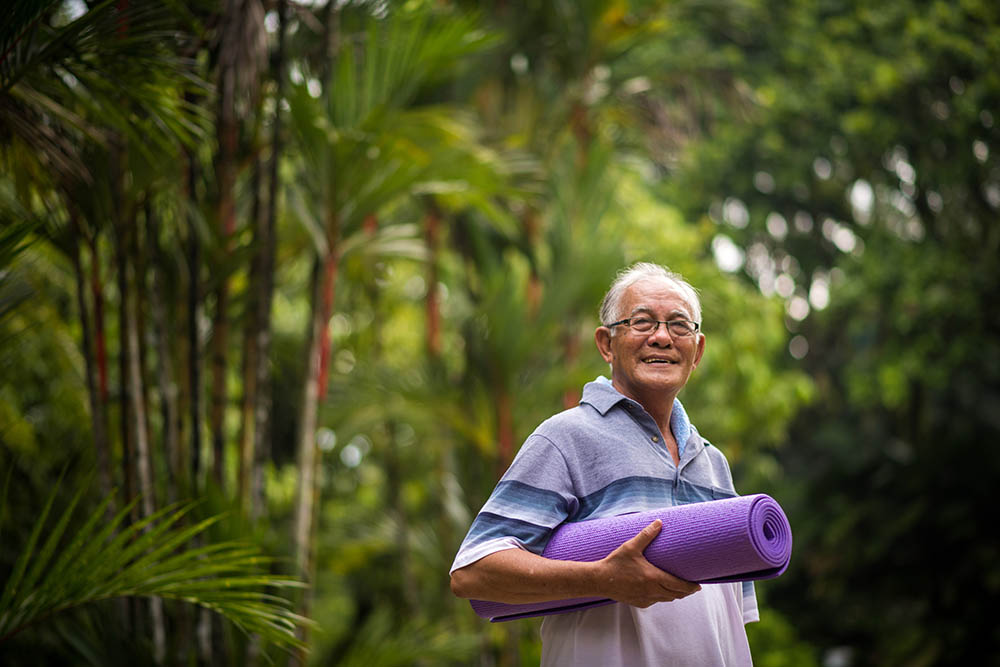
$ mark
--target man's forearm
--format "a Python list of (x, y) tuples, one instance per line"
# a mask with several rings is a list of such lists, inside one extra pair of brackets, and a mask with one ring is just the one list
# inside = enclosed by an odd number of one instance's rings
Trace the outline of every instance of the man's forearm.
[(489, 555), (472, 564), (455, 571), (451, 576), (451, 589), (458, 597), (509, 603), (521, 603), (538, 602), (580, 597), (604, 596), (599, 592), (600, 576), (598, 563), (551, 560), (522, 549), (507, 549)]
[(526, 603), (586, 597), (608, 598), (638, 607), (647, 607), (658, 602), (680, 599), (700, 590), (700, 585), (679, 579), (649, 563), (643, 555), (645, 549), (661, 530), (662, 521), (656, 520), (599, 562), (582, 562), (552, 560), (521, 549), (508, 549), (493, 553), (451, 574), (451, 589), (459, 597), (509, 603)]

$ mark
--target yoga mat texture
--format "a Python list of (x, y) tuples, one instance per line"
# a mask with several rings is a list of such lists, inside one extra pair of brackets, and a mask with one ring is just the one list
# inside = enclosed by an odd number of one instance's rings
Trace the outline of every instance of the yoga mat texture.
[[(727, 499), (682, 505), (617, 516), (564, 524), (555, 530), (542, 555), (550, 559), (590, 562), (600, 560), (637, 534), (656, 518), (662, 520), (662, 530), (643, 553), (651, 563), (680, 578), (697, 583), (718, 583), (775, 578), (784, 572), (790, 559), (792, 544), (791, 528), (780, 505), (768, 495), (757, 494)], [(471, 604), (477, 614), (494, 622), (574, 611), (613, 603), (608, 599), (592, 597), (533, 603), (517, 604), (472, 600)]]

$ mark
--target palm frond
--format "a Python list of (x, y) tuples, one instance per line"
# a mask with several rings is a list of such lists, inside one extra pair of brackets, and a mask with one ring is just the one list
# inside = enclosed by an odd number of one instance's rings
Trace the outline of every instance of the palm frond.
[(420, 87), (448, 74), (464, 56), (483, 50), (496, 38), (479, 28), (479, 19), (473, 15), (441, 16), (431, 17), (426, 11), (409, 12), (401, 10), (392, 13), (385, 19), (371, 18), (358, 39), (346, 42), (338, 55), (337, 66), (330, 81), (329, 116), (338, 128), (357, 128), (369, 123), (372, 116), (385, 109), (403, 108), (411, 104)]
[(0, 178), (0, 319), (29, 298), (32, 293), (31, 286), (9, 270), (14, 261), (32, 242), (31, 233), (41, 225), (40, 221), (29, 214), (20, 203), (14, 191), (13, 183), (5, 178)]
[(342, 256), (346, 258), (355, 253), (372, 258), (396, 257), (424, 261), (427, 257), (427, 250), (420, 234), (420, 228), (413, 224), (395, 224), (380, 227), (375, 234), (371, 234), (366, 230), (359, 230), (346, 237), (341, 245)]
[(147, 151), (147, 159), (154, 160), (150, 146), (169, 151), (180, 143), (192, 145), (208, 125), (208, 111), (184, 102), (186, 93), (206, 94), (209, 86), (192, 74), (192, 64), (179, 55), (178, 43), (185, 35), (177, 26), (178, 18), (160, 3), (136, 1), (123, 5), (112, 0), (100, 1), (70, 20), (49, 3), (47, 11), (36, 11), (31, 1), (18, 0), (13, 10), (18, 24), (0, 31), (0, 44), (7, 44), (0, 61), (0, 146), (23, 144), (46, 169), (84, 183), (90, 182), (79, 147), (82, 141), (104, 144), (113, 129), (131, 139), (137, 153)]
[(181, 521), (195, 508), (193, 503), (171, 506), (129, 526), (124, 523), (132, 506), (123, 508), (110, 522), (103, 519), (110, 496), (94, 510), (78, 528), (68, 531), (86, 487), (81, 487), (61, 515), (48, 525), (56, 493), (51, 494), (0, 595), (0, 643), (45, 618), (68, 609), (111, 598), (129, 596), (180, 600), (216, 611), (246, 633), (259, 635), (262, 641), (286, 648), (305, 648), (295, 633), (297, 627), (313, 625), (311, 621), (293, 612), (291, 603), (274, 591), (305, 586), (300, 580), (269, 573), (266, 569), (273, 561), (252, 545), (232, 541), (189, 547), (193, 540), (222, 518), (217, 515), (186, 526)]

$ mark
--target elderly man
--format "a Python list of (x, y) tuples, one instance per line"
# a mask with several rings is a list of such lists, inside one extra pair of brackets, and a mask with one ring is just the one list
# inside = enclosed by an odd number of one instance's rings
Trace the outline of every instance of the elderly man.
[(601, 377), (585, 386), (580, 404), (543, 422), (528, 438), (472, 525), (457, 555), (451, 571), (451, 589), (459, 597), (515, 603), (598, 596), (621, 603), (548, 617), (542, 622), (542, 664), (602, 667), (648, 665), (746, 665), (752, 662), (743, 623), (759, 620), (752, 583), (696, 584), (676, 578), (647, 562), (642, 552), (661, 530), (655, 521), (600, 562), (555, 561), (540, 556), (553, 530), (560, 524), (737, 495), (725, 456), (697, 433), (677, 397), (703, 356), (705, 346), (698, 295), (680, 276), (659, 265), (639, 263), (620, 273), (603, 300), (595, 341), (600, 354), (611, 365), (611, 380)]

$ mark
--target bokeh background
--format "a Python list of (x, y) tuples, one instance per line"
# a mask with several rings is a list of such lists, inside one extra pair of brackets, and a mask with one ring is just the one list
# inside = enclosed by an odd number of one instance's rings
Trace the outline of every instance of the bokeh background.
[[(681, 397), (699, 430), (728, 455), (741, 493), (771, 493), (788, 513), (796, 539), (791, 566), (782, 578), (758, 584), (763, 620), (747, 628), (757, 665), (997, 665), (1000, 560), (995, 491), (1000, 465), (1000, 4), (987, 0), (658, 0), (390, 1), (191, 0), (41, 0), (9, 2), (0, 13), (0, 467), (4, 481), (0, 521), (0, 663), (9, 664), (531, 665), (539, 659), (538, 620), (490, 625), (448, 592), (448, 567), (468, 525), (525, 436), (545, 417), (577, 402), (583, 383), (606, 371), (591, 342), (599, 300), (618, 268), (639, 259), (667, 264), (698, 286), (703, 300), (707, 355)], [(158, 547), (178, 557), (169, 586), (153, 575), (115, 584), (115, 575)], [(153, 529), (175, 503), (191, 501), (171, 542)], [(255, 551), (250, 563), (224, 563), (212, 545), (236, 543)], [(223, 595), (239, 576), (254, 577), (247, 599)]]

